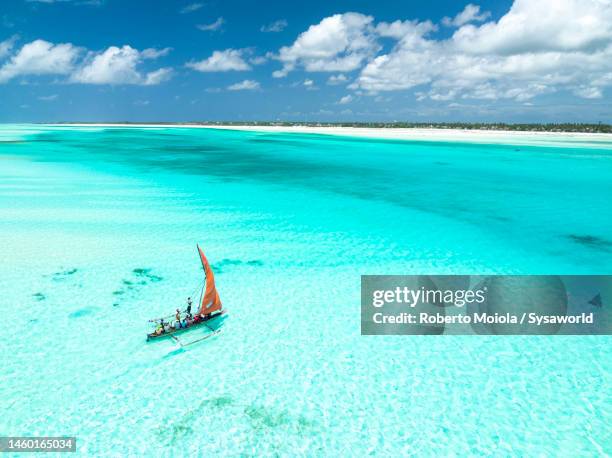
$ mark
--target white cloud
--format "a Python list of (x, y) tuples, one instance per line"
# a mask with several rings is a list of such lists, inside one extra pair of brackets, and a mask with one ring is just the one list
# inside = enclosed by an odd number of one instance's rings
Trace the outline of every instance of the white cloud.
[(171, 52), (172, 48), (168, 47), (160, 49), (150, 48), (144, 49), (140, 54), (143, 59), (156, 59), (167, 55)]
[(254, 65), (261, 65), (267, 62), (267, 58), (263, 56), (256, 56), (249, 59), (249, 63), (253, 64)]
[(168, 67), (164, 67), (154, 71), (147, 73), (144, 80), (144, 85), (156, 85), (169, 80), (172, 76), (174, 72), (173, 72), (172, 68)]
[(232, 91), (247, 90), (255, 90), (260, 88), (260, 83), (256, 81), (252, 80), (245, 80), (241, 82), (234, 84), (228, 86), (227, 89)]
[(314, 81), (311, 79), (305, 79), (302, 83), (302, 84), (306, 89), (310, 91), (317, 90), (319, 89), (316, 85)]
[(346, 83), (349, 79), (343, 74), (337, 74), (339, 75), (334, 75), (330, 76), (327, 82), (328, 85), (338, 85)]
[(342, 105), (347, 104), (353, 101), (353, 96), (349, 94), (350, 95), (343, 96), (338, 102), (338, 104)]
[[(405, 89), (432, 81), (430, 73), (437, 72), (446, 56), (439, 55), (433, 48), (438, 47), (437, 42), (427, 40), (424, 36), (432, 30), (429, 22), (419, 23), (406, 21), (395, 26), (389, 25), (382, 27), (383, 32), (388, 36), (394, 36), (399, 40), (397, 44), (389, 54), (379, 55), (367, 64), (356, 81), (351, 87), (365, 89), (369, 91), (380, 91)], [(401, 29), (403, 35), (399, 35)], [(378, 29), (381, 30), (380, 23)]]
[(172, 68), (161, 68), (147, 73), (136, 68), (146, 59), (154, 59), (168, 54), (170, 48), (159, 49), (149, 48), (141, 52), (127, 45), (120, 48), (112, 46), (100, 53), (88, 52), (83, 59), (84, 50), (69, 43), (55, 44), (42, 40), (36, 40), (25, 45), (0, 67), (0, 83), (4, 83), (15, 77), (25, 75), (68, 75), (68, 82), (77, 83), (102, 84), (128, 84), (151, 85), (158, 84), (170, 78), (172, 74)]
[(300, 35), (291, 46), (286, 46), (281, 48), (276, 58), (283, 63), (283, 68), (274, 72), (273, 77), (283, 77), (298, 66), (302, 66), (306, 71), (313, 72), (322, 71), (326, 72), (351, 71), (359, 68), (364, 61), (378, 50), (371, 24), (373, 17), (357, 13), (343, 13), (324, 18), (319, 24), (313, 25)]
[(458, 48), (470, 53), (492, 53), (502, 55), (508, 55), (531, 52), (562, 51), (591, 51), (607, 47), (612, 39), (612, 2), (599, 0), (515, 0), (510, 10), (497, 22), (489, 22), (478, 27), (467, 25), (462, 27), (453, 34), (453, 42)]
[(288, 23), (285, 19), (281, 19), (273, 22), (267, 25), (262, 26), (260, 29), (261, 32), (281, 32), (287, 27)]
[(126, 45), (120, 48), (113, 46), (107, 48), (104, 52), (96, 54), (90, 54), (85, 64), (72, 74), (71, 81), (80, 83), (93, 84), (128, 84), (151, 85), (158, 84), (168, 79), (171, 74), (171, 69), (167, 68), (162, 68), (145, 74), (136, 68), (143, 59), (152, 58), (150, 50), (146, 50), (141, 53), (138, 50)]
[(208, 58), (200, 61), (193, 61), (186, 64), (188, 67), (201, 72), (214, 72), (237, 71), (246, 71), (251, 69), (250, 65), (243, 59), (244, 50), (236, 49), (227, 49), (223, 51), (214, 51), (212, 55)]
[(182, 14), (186, 14), (189, 13), (194, 12), (202, 8), (205, 5), (202, 3), (191, 3), (182, 8), (179, 12)]
[(463, 11), (462, 11), (453, 18), (445, 17), (442, 19), (442, 23), (446, 26), (453, 26), (458, 27), (471, 22), (481, 22), (487, 19), (491, 16), (490, 12), (480, 12), (480, 6), (472, 4), (467, 4)]
[(437, 30), (437, 27), (430, 21), (419, 22), (415, 20), (411, 21), (409, 20), (403, 21), (397, 20), (391, 23), (382, 22), (376, 25), (376, 31), (379, 36), (391, 38), (405, 42), (414, 40), (433, 31)]
[(0, 83), (5, 82), (17, 76), (24, 75), (65, 75), (70, 73), (73, 69), (80, 52), (78, 48), (69, 43), (55, 45), (55, 44), (42, 40), (36, 40), (25, 45), (5, 63), (0, 68)]
[(612, 2), (597, 0), (515, 0), (510, 10), (496, 22), (488, 22), (478, 27), (468, 24), (461, 27), (447, 40), (429, 39), (430, 24), (405, 21), (399, 24), (377, 25), (378, 34), (395, 38), (397, 42), (390, 52), (380, 55), (369, 61), (351, 87), (372, 92), (402, 90), (421, 85), (430, 85), (419, 97), (442, 101), (459, 98), (528, 100), (541, 94), (567, 89), (582, 97), (593, 98), (602, 96), (602, 88), (612, 85)]
[(43, 96), (39, 96), (38, 99), (42, 101), (52, 101), (57, 100), (59, 96), (56, 94), (51, 94), (53, 95)]
[(208, 24), (201, 24), (196, 26), (199, 30), (206, 31), (217, 31), (221, 29), (221, 28), (225, 23), (225, 21), (223, 17), (218, 17), (217, 20), (212, 23)]
[(602, 89), (599, 87), (580, 87), (575, 89), (575, 94), (583, 98), (588, 99), (595, 99), (602, 98), (603, 94), (602, 93)]
[(72, 76), (72, 80), (76, 82), (92, 84), (136, 84), (140, 82), (142, 77), (136, 68), (140, 58), (139, 51), (127, 45), (120, 48), (115, 46), (111, 46), (102, 53), (92, 56), (90, 62), (81, 68)]

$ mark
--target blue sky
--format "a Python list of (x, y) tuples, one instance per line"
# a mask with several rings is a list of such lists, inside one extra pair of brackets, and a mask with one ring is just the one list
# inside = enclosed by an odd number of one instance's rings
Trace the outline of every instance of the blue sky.
[(181, 121), (214, 120), (405, 121), (612, 122), (612, 2), (601, 0), (492, 0), (469, 3), (456, 1), (335, 1), (283, 2), (197, 0), (193, 1), (67, 0), (3, 0), (0, 6), (0, 122), (53, 121)]

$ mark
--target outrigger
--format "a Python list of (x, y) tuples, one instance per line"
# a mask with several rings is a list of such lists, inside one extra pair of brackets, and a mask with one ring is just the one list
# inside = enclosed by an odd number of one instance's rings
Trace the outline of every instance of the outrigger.
[[(147, 334), (147, 341), (170, 337), (182, 346), (188, 345), (198, 342), (218, 333), (219, 331), (218, 327), (212, 326), (213, 322), (220, 316), (225, 314), (218, 292), (215, 285), (214, 274), (206, 257), (198, 244), (197, 247), (204, 271), (205, 275), (204, 284), (201, 291), (199, 308), (192, 317), (190, 307), (185, 311), (186, 315), (182, 321), (178, 309), (177, 314), (149, 320), (150, 323), (156, 323), (156, 331)], [(204, 327), (212, 331), (204, 337), (188, 343), (184, 344), (178, 339), (177, 335), (193, 329)]]

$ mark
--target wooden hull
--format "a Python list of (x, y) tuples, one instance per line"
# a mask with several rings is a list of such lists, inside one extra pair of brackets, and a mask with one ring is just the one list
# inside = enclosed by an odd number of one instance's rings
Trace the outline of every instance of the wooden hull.
[(180, 328), (159, 334), (151, 333), (147, 334), (147, 341), (156, 340), (160, 340), (164, 338), (175, 336), (191, 330), (193, 329), (205, 327), (207, 323), (224, 314), (226, 311), (220, 311), (196, 323), (193, 323), (187, 327), (183, 328)]

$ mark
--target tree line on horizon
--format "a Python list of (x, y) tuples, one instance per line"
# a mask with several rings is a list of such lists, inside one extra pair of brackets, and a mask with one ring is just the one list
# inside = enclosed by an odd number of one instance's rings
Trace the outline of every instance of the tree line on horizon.
[(594, 124), (590, 123), (498, 123), (438, 122), (434, 123), (420, 122), (313, 122), (267, 121), (241, 122), (230, 121), (226, 122), (204, 122), (200, 124), (219, 125), (243, 125), (266, 126), (297, 126), (322, 127), (389, 128), (426, 128), (449, 129), (490, 130), (524, 131), (545, 132), (565, 132), (588, 133), (612, 133), (612, 125), (601, 123)]
[[(220, 126), (224, 125), (233, 126), (271, 126), (290, 127), (295, 126), (318, 127), (342, 127), (365, 128), (421, 128), (444, 129), (489, 130), (538, 132), (564, 132), (587, 133), (612, 133), (612, 125), (605, 123), (485, 123), (463, 122), (334, 122), (286, 121), (204, 121), (182, 122), (161, 122), (147, 122), (143, 124), (205, 125)], [(144, 122), (130, 121), (112, 121), (108, 123), (133, 124), (142, 124)], [(87, 122), (82, 124), (91, 124)]]

